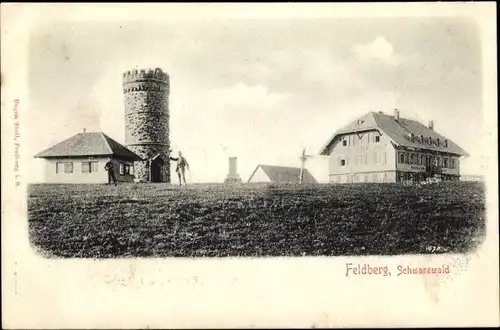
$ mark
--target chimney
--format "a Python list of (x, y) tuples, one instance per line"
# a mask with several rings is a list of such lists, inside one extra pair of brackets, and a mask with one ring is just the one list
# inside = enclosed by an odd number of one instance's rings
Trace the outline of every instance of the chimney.
[(240, 183), (242, 182), (237, 172), (237, 158), (235, 157), (229, 157), (229, 172), (225, 180), (225, 183), (232, 184), (236, 183)]
[(394, 111), (394, 118), (397, 122), (399, 119), (399, 111), (400, 110), (396, 109)]
[(85, 133), (86, 132), (86, 128), (83, 128), (83, 132)]
[(429, 126), (429, 129), (434, 130), (434, 122), (435, 121), (431, 120), (429, 122), (428, 128)]
[(234, 177), (236, 176), (237, 172), (237, 158), (235, 157), (230, 157), (229, 160), (229, 177), (233, 178)]

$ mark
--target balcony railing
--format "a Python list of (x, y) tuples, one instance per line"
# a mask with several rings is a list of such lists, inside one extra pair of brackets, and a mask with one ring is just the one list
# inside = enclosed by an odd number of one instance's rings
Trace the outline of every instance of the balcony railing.
[(442, 174), (442, 166), (432, 165), (427, 165), (426, 168), (426, 172), (433, 174)]

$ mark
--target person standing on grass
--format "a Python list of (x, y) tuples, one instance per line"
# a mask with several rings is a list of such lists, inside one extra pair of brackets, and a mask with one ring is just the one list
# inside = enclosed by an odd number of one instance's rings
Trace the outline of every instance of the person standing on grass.
[(114, 165), (112, 161), (110, 159), (105, 165), (105, 169), (108, 173), (108, 184), (111, 184), (111, 180), (113, 181), (115, 186), (117, 185), (114, 170)]
[(189, 165), (186, 159), (182, 156), (182, 152), (180, 150), (178, 153), (179, 157), (178, 158), (170, 157), (170, 160), (177, 161), (176, 171), (178, 175), (179, 180), (179, 184), (181, 187), (183, 181), (185, 185), (187, 185), (185, 177), (185, 169), (189, 170)]

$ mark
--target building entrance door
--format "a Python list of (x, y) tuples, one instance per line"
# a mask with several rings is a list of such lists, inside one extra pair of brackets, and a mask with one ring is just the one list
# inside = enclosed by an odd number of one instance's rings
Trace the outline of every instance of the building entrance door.
[(151, 161), (151, 172), (150, 181), (154, 183), (157, 182), (162, 182), (162, 175), (163, 171), (164, 161), (161, 157), (158, 157)]

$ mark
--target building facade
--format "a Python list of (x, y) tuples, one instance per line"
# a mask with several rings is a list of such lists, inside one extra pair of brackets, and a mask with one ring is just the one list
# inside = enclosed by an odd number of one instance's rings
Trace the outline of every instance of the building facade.
[(83, 156), (79, 157), (59, 157), (46, 159), (45, 176), (45, 183), (73, 183), (77, 184), (90, 183), (108, 183), (108, 174), (105, 168), (106, 163), (111, 160), (115, 164), (114, 169), (115, 177), (118, 182), (134, 182), (134, 162), (129, 160), (118, 157), (90, 157)]
[(329, 156), (329, 182), (334, 183), (382, 182), (403, 182), (407, 181), (418, 182), (433, 178), (438, 178), (442, 180), (460, 180), (460, 160), (468, 154), (452, 141), (435, 132), (433, 120), (426, 126), (416, 121), (399, 117), (399, 111), (395, 110), (393, 116), (382, 113), (371, 112), (348, 125), (334, 134), (320, 153)]
[(154, 70), (133, 70), (123, 73), (123, 88), (125, 108), (125, 141), (128, 148), (143, 159), (135, 163), (135, 171), (136, 181), (143, 182), (170, 182), (170, 161), (169, 156), (170, 152), (169, 127), (169, 75), (158, 68)]

